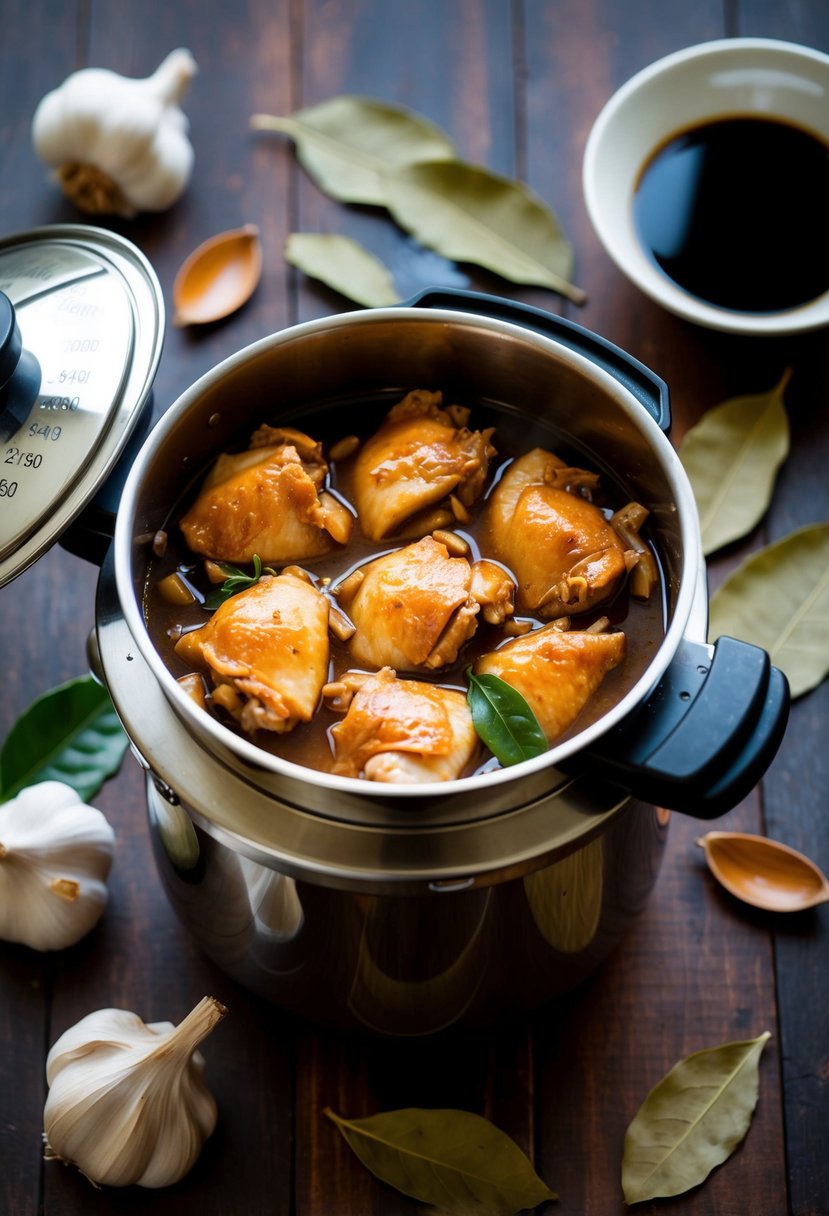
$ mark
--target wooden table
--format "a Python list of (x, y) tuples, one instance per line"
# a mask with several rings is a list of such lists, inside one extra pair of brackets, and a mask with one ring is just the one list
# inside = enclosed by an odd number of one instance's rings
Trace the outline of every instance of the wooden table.
[[(664, 867), (646, 913), (616, 955), (579, 992), (496, 1033), (456, 1032), (441, 1040), (373, 1041), (317, 1030), (246, 994), (199, 954), (163, 897), (150, 854), (139, 768), (130, 757), (96, 800), (118, 833), (110, 905), (98, 929), (76, 947), (53, 956), (0, 946), (0, 1212), (12, 1216), (153, 1212), (298, 1216), (403, 1216), (417, 1205), (371, 1179), (321, 1113), (326, 1104), (354, 1117), (406, 1105), (458, 1107), (484, 1114), (516, 1139), (560, 1197), (560, 1216), (621, 1213), (620, 1164), (624, 1130), (649, 1089), (675, 1061), (696, 1049), (769, 1031), (755, 1119), (743, 1147), (701, 1187), (663, 1207), (677, 1213), (817, 1216), (829, 1207), (829, 910), (787, 919), (751, 914), (715, 887), (694, 844), (700, 823), (674, 816)], [(185, 198), (167, 214), (111, 224), (145, 251), (158, 272), (169, 307), (174, 272), (195, 244), (219, 231), (254, 221), (261, 229), (267, 265), (255, 299), (227, 323), (201, 332), (169, 328), (155, 392), (159, 413), (203, 371), (252, 340), (295, 322), (349, 308), (342, 298), (290, 270), (281, 253), (289, 231), (340, 231), (361, 240), (392, 268), (403, 297), (431, 284), (470, 285), (571, 315), (653, 366), (672, 386), (676, 440), (707, 408), (731, 395), (767, 389), (788, 365), (794, 372), (788, 396), (794, 443), (765, 522), (743, 546), (710, 566), (712, 586), (748, 550), (829, 514), (829, 367), (825, 335), (757, 342), (701, 331), (664, 313), (621, 277), (599, 246), (586, 217), (580, 182), (581, 157), (591, 122), (614, 89), (644, 65), (678, 48), (722, 36), (752, 35), (793, 40), (829, 51), (829, 10), (821, 0), (700, 0), (684, 6), (633, 0), (456, 0), (235, 0), (87, 4), (79, 0), (12, 6), (11, 35), (0, 43), (1, 230), (7, 233), (79, 217), (54, 189), (30, 148), (29, 123), (37, 100), (75, 68), (89, 63), (145, 76), (173, 46), (189, 46), (201, 69), (185, 101), (196, 152), (195, 174)], [(576, 248), (577, 279), (590, 295), (580, 311), (544, 291), (524, 290), (444, 262), (406, 239), (379, 210), (344, 207), (324, 198), (297, 165), (289, 142), (248, 131), (251, 113), (282, 114), (346, 91), (407, 104), (444, 126), (466, 158), (525, 180), (554, 207)], [(218, 1128), (189, 1177), (167, 1192), (95, 1190), (74, 1171), (40, 1161), (45, 1053), (61, 1032), (88, 1012), (109, 1005), (135, 1010), (148, 1021), (181, 1018), (203, 993), (215, 993), (232, 1011), (206, 1047), (209, 1081), (221, 1108)], [(86, 671), (85, 642), (93, 620), (96, 570), (57, 547), (2, 593), (3, 688), (0, 733), (45, 689)], [(827, 685), (795, 703), (785, 741), (763, 785), (724, 821), (729, 828), (766, 833), (803, 850), (829, 871)]]

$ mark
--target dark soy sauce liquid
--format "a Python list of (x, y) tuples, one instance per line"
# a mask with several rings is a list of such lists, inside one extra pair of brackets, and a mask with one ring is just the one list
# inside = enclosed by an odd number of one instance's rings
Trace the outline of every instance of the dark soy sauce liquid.
[(736, 117), (712, 121), (679, 134), (662, 147), (644, 167), (634, 198), (634, 221), (643, 248), (667, 276), (686, 291), (712, 305), (753, 313), (774, 312), (794, 308), (815, 299), (829, 288), (829, 149), (820, 139), (801, 129), (775, 119)]

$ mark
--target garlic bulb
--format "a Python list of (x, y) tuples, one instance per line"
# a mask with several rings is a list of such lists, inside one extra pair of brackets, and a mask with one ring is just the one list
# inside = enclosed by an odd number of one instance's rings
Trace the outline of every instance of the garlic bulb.
[(134, 1012), (108, 1008), (91, 1013), (65, 1032), (53, 1045), (45, 1063), (49, 1089), (44, 1111), (45, 1157), (76, 1165), (92, 1182), (115, 1186), (138, 1185), (154, 1189), (173, 1184), (187, 1173), (216, 1124), (217, 1104), (203, 1082), (204, 1059), (195, 1048), (228, 1011), (213, 997), (205, 997), (177, 1027), (168, 1022), (145, 1024)]
[(61, 188), (80, 210), (95, 214), (115, 214), (128, 218), (143, 210), (160, 211), (172, 205), (185, 189), (192, 170), (193, 150), (187, 134), (188, 121), (177, 104), (197, 68), (189, 50), (174, 50), (148, 79), (131, 79), (106, 69), (90, 68), (77, 71), (41, 100), (33, 117), (32, 136), (35, 149), (43, 161), (55, 170)]
[(100, 811), (83, 803), (74, 789), (58, 781), (47, 781), (23, 789), (15, 798), (0, 806), (0, 938), (42, 950), (57, 950), (74, 944), (95, 926), (107, 902), (106, 881), (114, 854), (114, 832)]

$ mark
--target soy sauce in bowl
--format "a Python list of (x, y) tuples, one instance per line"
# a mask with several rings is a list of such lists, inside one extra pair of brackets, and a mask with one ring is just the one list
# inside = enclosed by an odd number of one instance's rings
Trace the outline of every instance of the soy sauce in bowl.
[(778, 119), (736, 116), (702, 123), (675, 135), (654, 152), (639, 175), (633, 202), (634, 223), (643, 249), (664, 274), (685, 291), (716, 307), (752, 313), (770, 313), (792, 309), (810, 302), (829, 290), (829, 146), (810, 132)]

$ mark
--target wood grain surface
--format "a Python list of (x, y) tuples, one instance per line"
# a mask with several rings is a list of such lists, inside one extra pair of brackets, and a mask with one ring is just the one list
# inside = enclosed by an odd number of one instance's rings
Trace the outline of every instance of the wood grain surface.
[[(455, 1107), (482, 1113), (515, 1139), (561, 1199), (551, 1210), (563, 1216), (613, 1216), (624, 1211), (619, 1170), (625, 1128), (649, 1090), (678, 1058), (703, 1047), (772, 1031), (760, 1068), (760, 1099), (750, 1134), (731, 1160), (688, 1195), (639, 1210), (705, 1216), (826, 1216), (829, 1204), (829, 907), (787, 921), (749, 912), (715, 887), (694, 844), (701, 824), (674, 815), (664, 867), (647, 909), (620, 949), (588, 983), (562, 1001), (487, 1033), (458, 1029), (435, 1038), (400, 1042), (337, 1034), (299, 1021), (245, 992), (201, 955), (165, 900), (151, 855), (140, 769), (130, 756), (96, 799), (118, 834), (109, 906), (97, 930), (70, 951), (44, 955), (0, 942), (0, 1216), (67, 1216), (198, 1211), (203, 1216), (408, 1216), (418, 1205), (372, 1179), (321, 1113), (326, 1105), (353, 1117), (404, 1106)], [(829, 51), (829, 9), (823, 0), (512, 0), (175, 0), (12, 3), (3, 10), (13, 34), (0, 41), (0, 233), (79, 219), (32, 152), (29, 129), (36, 101), (75, 68), (91, 64), (144, 76), (175, 46), (190, 47), (200, 68), (184, 103), (196, 152), (195, 176), (184, 198), (167, 213), (107, 224), (142, 248), (159, 274), (169, 312), (174, 274), (189, 251), (212, 234), (250, 222), (259, 224), (265, 252), (264, 278), (252, 301), (228, 322), (198, 331), (168, 328), (154, 395), (159, 415), (205, 370), (251, 341), (295, 322), (347, 310), (347, 301), (288, 267), (281, 252), (289, 231), (342, 232), (362, 242), (391, 267), (403, 298), (432, 285), (472, 286), (570, 315), (647, 363), (671, 385), (676, 441), (709, 407), (731, 395), (768, 389), (789, 365), (793, 445), (766, 520), (747, 541), (710, 564), (711, 587), (748, 551), (803, 524), (829, 518), (829, 367), (826, 333), (762, 342), (707, 333), (661, 311), (623, 278), (602, 250), (588, 222), (581, 190), (581, 158), (591, 123), (610, 94), (637, 70), (672, 50), (714, 38), (750, 35), (786, 39)], [(407, 104), (444, 127), (464, 157), (528, 182), (556, 211), (576, 250), (576, 278), (590, 298), (580, 310), (549, 293), (516, 287), (423, 250), (377, 209), (344, 206), (325, 198), (298, 166), (288, 140), (248, 130), (253, 112), (281, 114), (347, 91)], [(167, 1191), (95, 1190), (76, 1171), (41, 1161), (45, 1052), (62, 1031), (94, 1008), (131, 1008), (147, 1021), (179, 1020), (205, 992), (222, 999), (231, 1012), (205, 1046), (207, 1075), (220, 1109), (219, 1127), (190, 1175)], [(86, 641), (95, 617), (96, 569), (57, 547), (0, 593), (0, 631), (4, 660), (0, 739), (36, 695), (87, 670)], [(802, 850), (829, 872), (828, 683), (796, 702), (781, 750), (762, 785), (723, 822), (732, 829), (766, 833)]]

